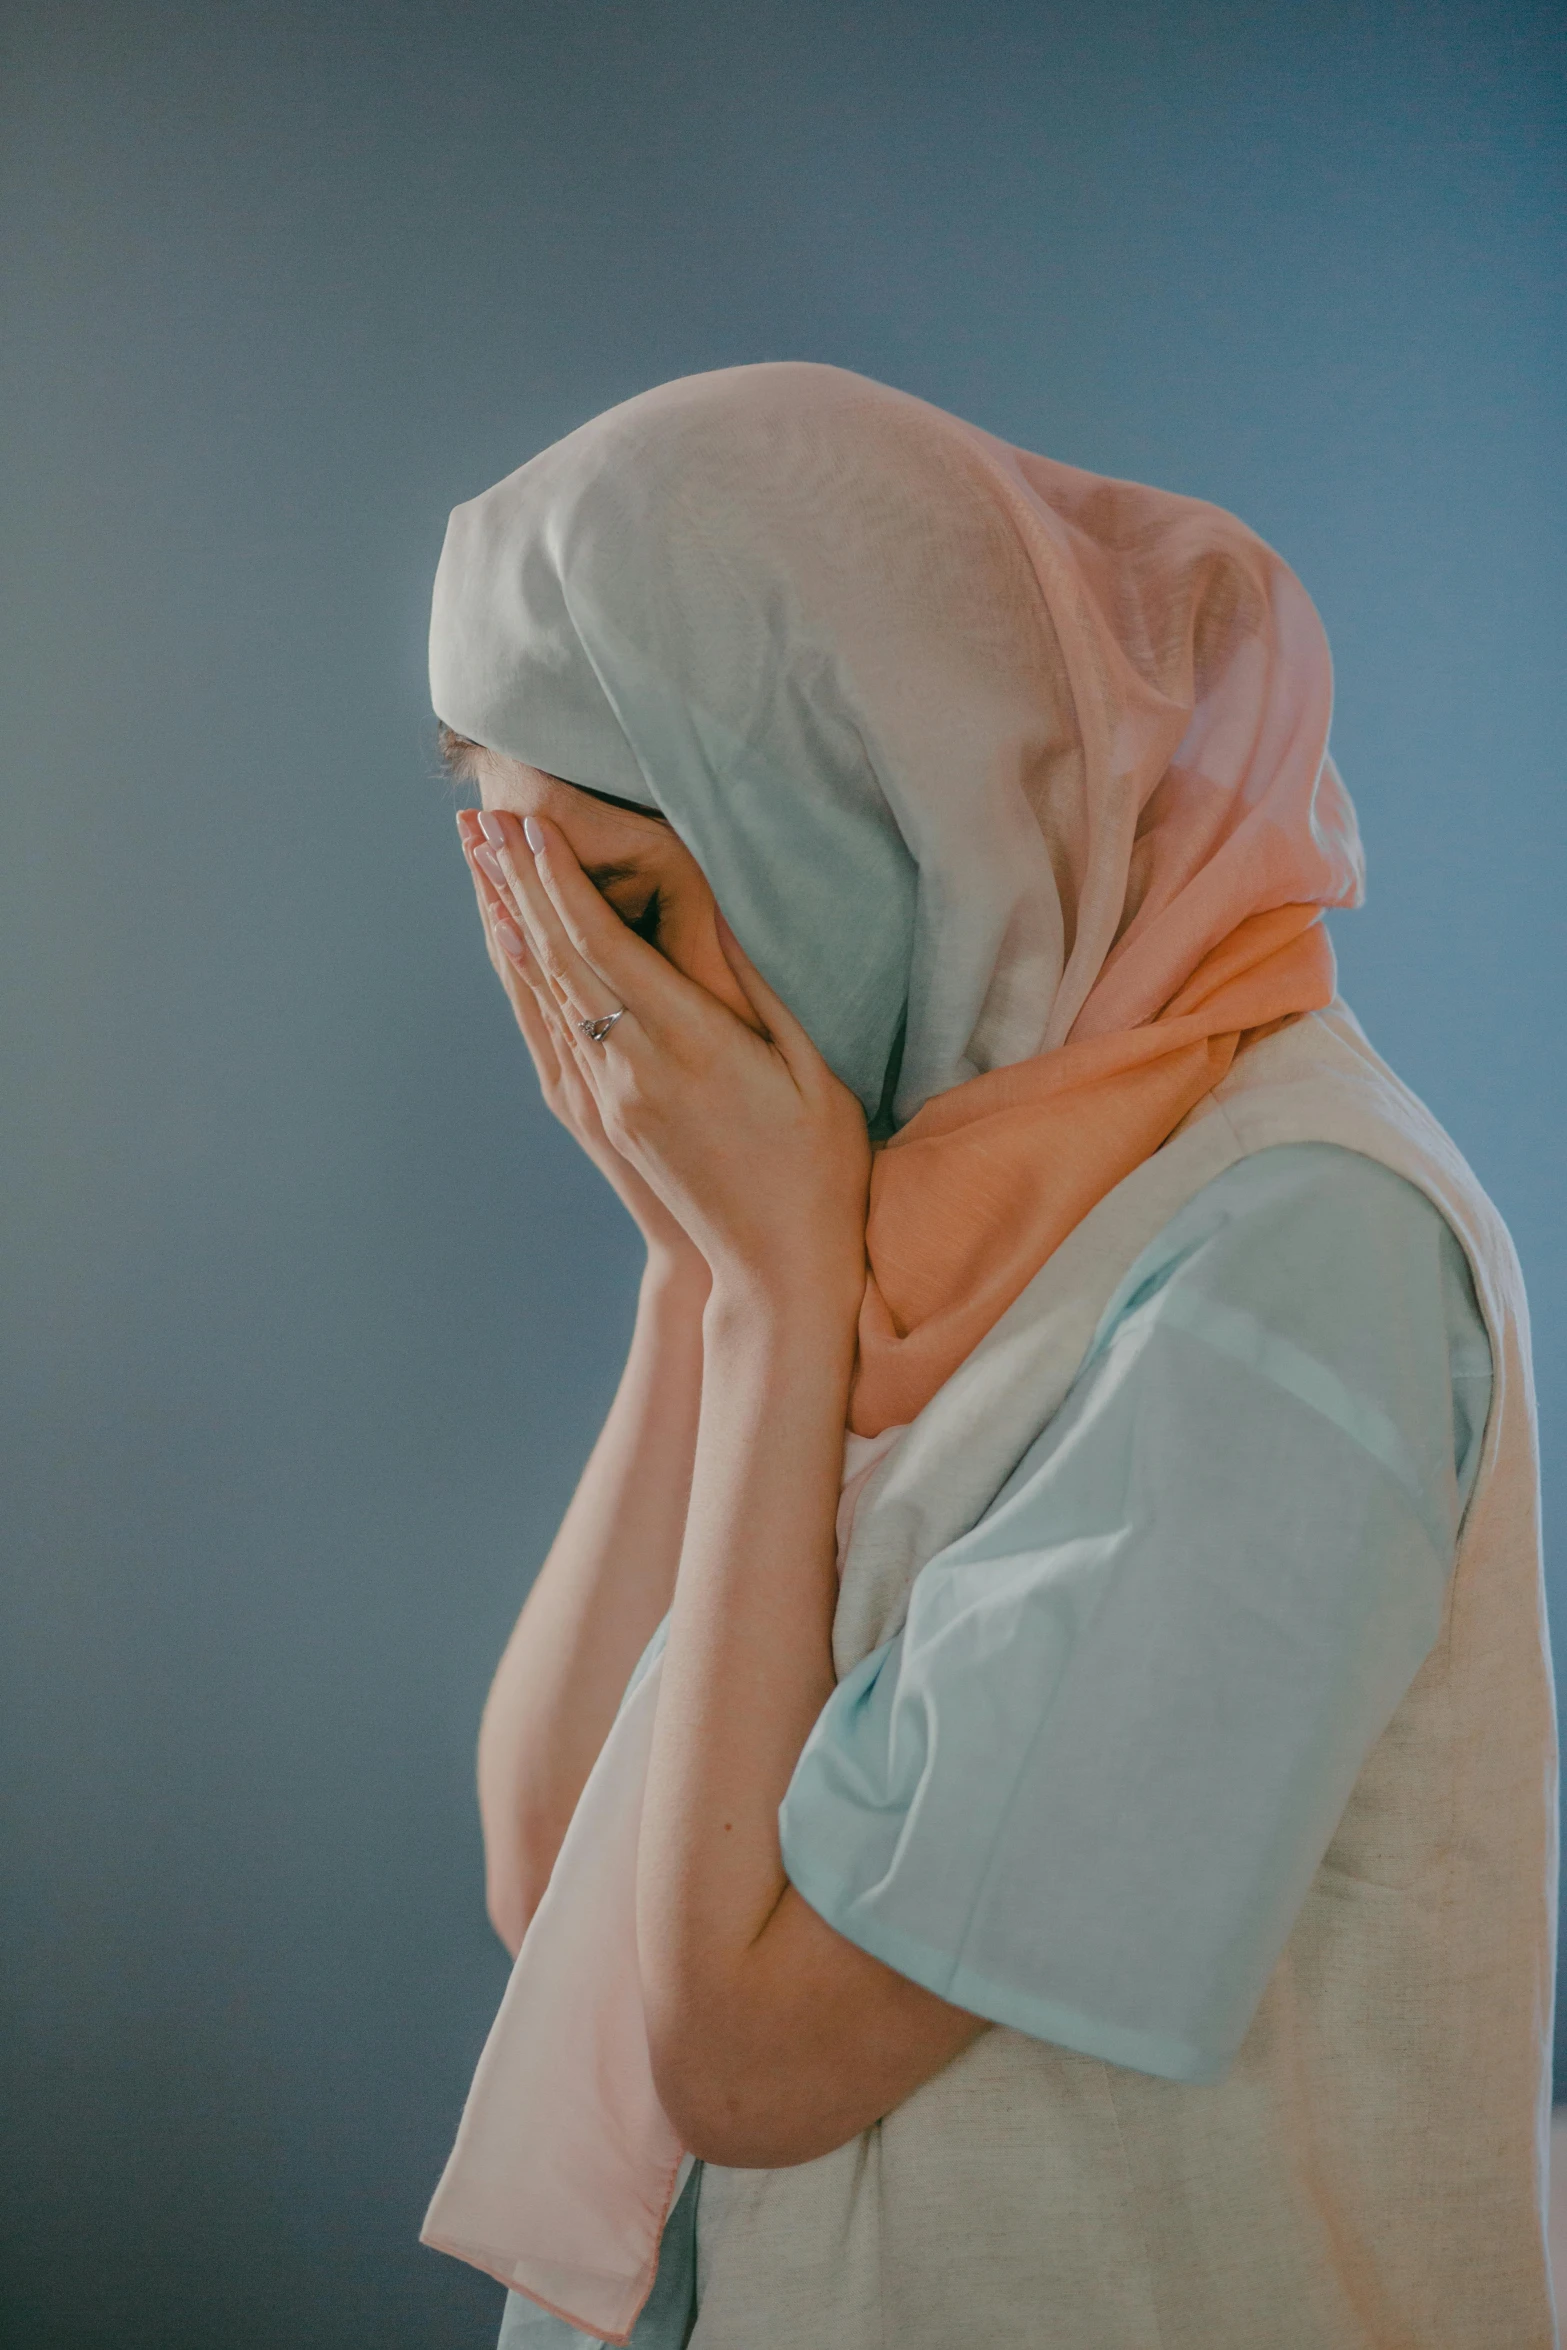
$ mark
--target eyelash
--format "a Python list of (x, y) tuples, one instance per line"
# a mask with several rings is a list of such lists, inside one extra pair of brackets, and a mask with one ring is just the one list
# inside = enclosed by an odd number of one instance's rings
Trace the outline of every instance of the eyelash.
[(657, 936), (662, 916), (662, 903), (661, 892), (655, 887), (640, 915), (634, 920), (628, 921), (627, 927), (651, 945), (657, 946)]

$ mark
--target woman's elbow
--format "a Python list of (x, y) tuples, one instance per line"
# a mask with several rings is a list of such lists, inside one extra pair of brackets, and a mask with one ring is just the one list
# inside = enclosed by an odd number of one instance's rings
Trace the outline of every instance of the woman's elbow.
[(807, 2066), (782, 2049), (754, 2051), (709, 2024), (654, 2035), (652, 2048), (654, 2083), (660, 2101), (682, 2145), (698, 2159), (728, 2168), (782, 2169), (819, 2158), (852, 2139), (868, 2120), (832, 2112), (836, 2099), (813, 2100)]
[(511, 1956), (515, 1959), (528, 1927), (546, 1891), (562, 1839), (549, 1824), (528, 1825), (512, 1819), (503, 1833), (494, 1832), (487, 1821), (485, 1833), (486, 1908), (490, 1923)]
[(702, 2161), (733, 2169), (778, 2169), (796, 2166), (829, 2152), (855, 2134), (851, 2129), (835, 2140), (800, 2125), (798, 2117), (776, 2109), (774, 2099), (764, 2094), (738, 2095), (731, 2089), (654, 2075), (660, 2099), (683, 2147)]
[(490, 1876), (486, 1886), (486, 1911), (490, 1925), (513, 1960), (517, 1956), (535, 1905), (528, 1903), (514, 1877)]

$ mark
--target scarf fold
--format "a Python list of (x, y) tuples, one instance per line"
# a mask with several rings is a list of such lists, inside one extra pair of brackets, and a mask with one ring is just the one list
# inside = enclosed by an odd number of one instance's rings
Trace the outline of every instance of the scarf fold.
[(972, 1080), (931, 1100), (875, 1157), (867, 1231), (869, 1273), (849, 1423), (862, 1436), (913, 1419), (1091, 1207), (1158, 1147), (1227, 1072), (1243, 1036), (1332, 1001), (1335, 961), (1317, 907), (1289, 906), (1247, 918), (1203, 960), (1155, 1021), (1129, 1032), (1091, 1037)]

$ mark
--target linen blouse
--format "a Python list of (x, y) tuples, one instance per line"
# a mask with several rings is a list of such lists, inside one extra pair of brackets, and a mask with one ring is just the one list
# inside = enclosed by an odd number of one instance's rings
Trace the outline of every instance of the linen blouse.
[[(1460, 1519), (1478, 1467), (1491, 1390), (1491, 1354), (1462, 1247), (1426, 1194), (1378, 1162), (1331, 1143), (1277, 1145), (1244, 1158), (1199, 1191), (1138, 1257), (1107, 1306), (1070, 1392), (980, 1521), (918, 1573), (903, 1628), (840, 1682), (806, 1742), (779, 1813), (784, 1869), (802, 1896), (844, 1937), (954, 2004), (1035, 2037), (1178, 2082), (1217, 2080), (1238, 2047), (1362, 1766), (1437, 1637)], [(638, 2350), (675, 2350), (692, 2321), (698, 2165), (667, 2227), (658, 2283), (633, 2337)], [(587, 2339), (512, 2294), (503, 2350)]]

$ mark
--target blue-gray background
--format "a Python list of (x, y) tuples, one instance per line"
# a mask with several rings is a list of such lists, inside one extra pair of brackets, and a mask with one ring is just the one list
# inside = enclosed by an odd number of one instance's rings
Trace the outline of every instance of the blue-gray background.
[(809, 355), (878, 375), (1070, 462), (1207, 496), (1240, 512), (1293, 562), (1322, 609), (1338, 662), (1336, 745), (1370, 848), (1370, 908), (1336, 923), (1347, 990), (1376, 1039), (1450, 1126), (1513, 1223), (1534, 1293), (1548, 1474), (1562, 1458), (1567, 1394), (1562, 926), (1563, 46), (1554, 8), (1525, 6), (714, 0), (693, 4), (34, 5), (4, 17), (6, 724), (8, 1620), (4, 1636), (8, 1819), (0, 2330), (14, 2350), (411, 2350), (491, 2341), (498, 2289), (414, 2241), (505, 1967), (483, 1921), (470, 1754), (485, 1680), (608, 1398), (628, 1323), (636, 1250), (618, 1209), (544, 1119), (480, 949), (422, 694), (426, 598), (447, 509), (598, 408), (666, 376), (739, 360)]

